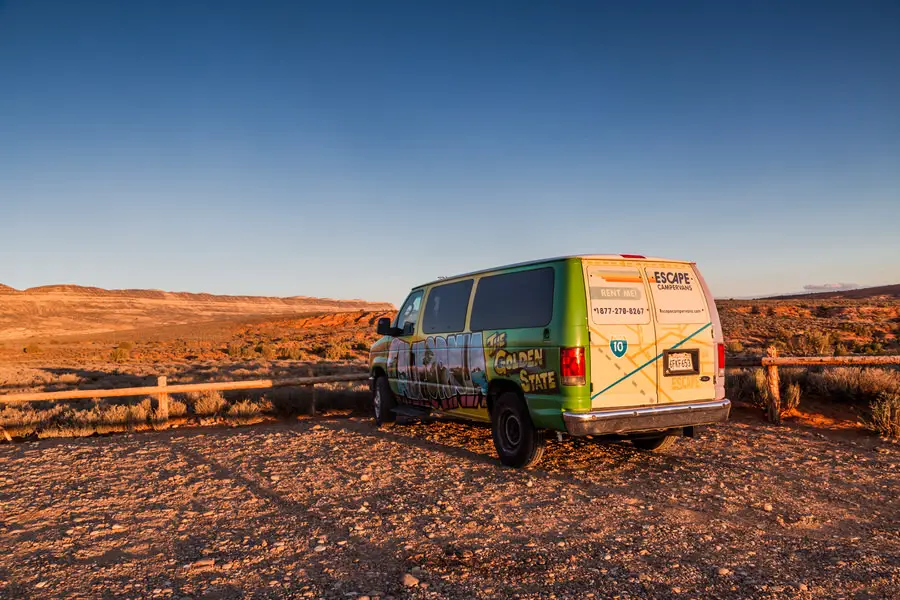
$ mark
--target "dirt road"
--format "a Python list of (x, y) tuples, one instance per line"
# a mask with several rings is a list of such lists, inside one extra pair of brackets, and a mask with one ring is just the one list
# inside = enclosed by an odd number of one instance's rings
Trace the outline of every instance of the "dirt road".
[(311, 420), (235, 429), (185, 430), (0, 446), (0, 597), (264, 598), (390, 596), (397, 598), (741, 598), (900, 598), (900, 447), (870, 438), (826, 436), (810, 430), (769, 426), (744, 413), (730, 423), (706, 430), (698, 440), (683, 440), (669, 456), (648, 455), (625, 444), (551, 443), (542, 468), (526, 472), (499, 467), (487, 429), (448, 422), (404, 424), (380, 432), (365, 419), (334, 415)]

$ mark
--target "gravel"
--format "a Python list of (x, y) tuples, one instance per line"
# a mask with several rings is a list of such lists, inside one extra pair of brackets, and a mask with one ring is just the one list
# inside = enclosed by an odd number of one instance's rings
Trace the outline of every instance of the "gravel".
[(740, 411), (731, 422), (704, 430), (698, 438), (681, 440), (666, 456), (640, 452), (626, 443), (602, 444), (586, 440), (551, 441), (540, 468), (524, 471), (503, 468), (496, 460), (488, 428), (447, 421), (402, 423), (379, 431), (368, 420), (341, 413), (305, 420), (240, 428), (178, 430), (0, 446), (0, 597), (257, 598), (733, 598), (900, 598), (900, 447), (872, 437), (768, 425)]

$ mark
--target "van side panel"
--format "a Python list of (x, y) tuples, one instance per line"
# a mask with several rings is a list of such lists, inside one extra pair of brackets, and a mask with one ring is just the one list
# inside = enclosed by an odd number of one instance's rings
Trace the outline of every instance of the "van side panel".
[[(533, 422), (537, 427), (565, 431), (565, 426), (562, 417), (562, 411), (585, 411), (590, 409), (590, 395), (588, 382), (582, 386), (568, 386), (559, 384), (560, 368), (560, 348), (587, 347), (589, 343), (587, 327), (585, 294), (581, 259), (568, 259), (555, 264), (557, 269), (554, 300), (554, 314), (549, 330), (549, 340), (541, 342), (551, 349), (552, 354), (548, 354), (547, 369), (553, 371), (557, 380), (557, 388), (551, 392), (532, 391), (524, 393)], [(586, 352), (586, 373), (590, 373), (590, 353)]]
[[(486, 273), (476, 277), (476, 285), (469, 311), (466, 333), (469, 337), (469, 373), (474, 385), (486, 394), (491, 384), (503, 380), (522, 391), (534, 423), (539, 428), (564, 430), (562, 416), (563, 410), (587, 410), (590, 402), (587, 386), (570, 387), (560, 385), (560, 348), (587, 345), (584, 292), (579, 259), (568, 259), (546, 264), (506, 269), (493, 273)], [(553, 268), (553, 310), (548, 322), (539, 326), (502, 329), (471, 330), (472, 313), (479, 282), (484, 277), (528, 270)], [(435, 407), (449, 414), (473, 420), (488, 421), (490, 417), (485, 403), (479, 402), (477, 406), (458, 406), (452, 396), (446, 403)], [(435, 353), (435, 360), (440, 371), (440, 354)], [(472, 368), (477, 363), (484, 366)]]

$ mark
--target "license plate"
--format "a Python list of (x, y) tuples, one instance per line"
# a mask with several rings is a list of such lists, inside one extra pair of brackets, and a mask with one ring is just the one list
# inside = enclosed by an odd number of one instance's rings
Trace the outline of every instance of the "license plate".
[(697, 370), (698, 356), (696, 351), (673, 351), (669, 350), (664, 353), (664, 375), (697, 374)]

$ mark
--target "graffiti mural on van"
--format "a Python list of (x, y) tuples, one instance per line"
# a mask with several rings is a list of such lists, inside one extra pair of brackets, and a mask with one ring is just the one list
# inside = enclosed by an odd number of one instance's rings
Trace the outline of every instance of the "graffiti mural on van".
[(482, 332), (430, 337), (412, 343), (396, 338), (392, 340), (388, 354), (387, 367), (387, 376), (397, 382), (397, 394), (407, 399), (410, 404), (446, 409), (486, 407), (487, 381)]

